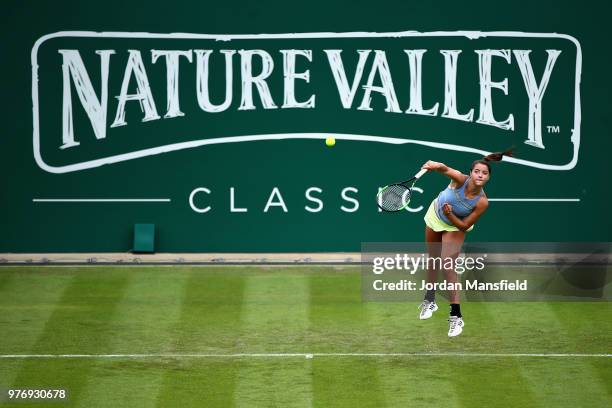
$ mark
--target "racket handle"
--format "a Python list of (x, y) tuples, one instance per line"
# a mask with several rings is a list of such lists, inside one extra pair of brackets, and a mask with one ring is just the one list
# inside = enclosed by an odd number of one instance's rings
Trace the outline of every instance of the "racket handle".
[(416, 179), (418, 179), (425, 174), (428, 170), (427, 169), (423, 169), (419, 171), (415, 176)]

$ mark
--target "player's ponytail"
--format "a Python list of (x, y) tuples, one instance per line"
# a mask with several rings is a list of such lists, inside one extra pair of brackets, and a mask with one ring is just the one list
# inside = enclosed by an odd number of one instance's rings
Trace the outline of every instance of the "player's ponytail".
[(501, 161), (504, 155), (505, 156), (510, 156), (510, 158), (513, 154), (513, 149), (511, 148), (502, 152), (498, 152), (492, 153), (482, 158), (483, 161)]
[(474, 169), (475, 165), (480, 164), (486, 165), (491, 174), (491, 169), (490, 162), (495, 161), (501, 161), (504, 155), (509, 157), (513, 156), (513, 148), (509, 148), (502, 152), (495, 152), (483, 157), (482, 159), (476, 160), (472, 163), (470, 171)]

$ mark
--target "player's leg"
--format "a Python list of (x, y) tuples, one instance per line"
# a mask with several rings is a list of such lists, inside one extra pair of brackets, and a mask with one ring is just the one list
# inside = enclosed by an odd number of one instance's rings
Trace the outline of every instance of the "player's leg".
[[(440, 257), (442, 237), (442, 232), (436, 232), (427, 226), (425, 228), (425, 235), (429, 259), (432, 260)], [(422, 320), (429, 319), (438, 308), (437, 304), (435, 302), (435, 290), (431, 289), (426, 291), (423, 302), (420, 307), (420, 313), (419, 318)], [(427, 267), (427, 272), (426, 283), (435, 283), (437, 279), (438, 270), (435, 262), (428, 262)]]
[[(437, 232), (427, 226), (425, 228), (425, 234), (427, 246), (428, 254), (430, 258), (439, 258), (441, 254), (441, 248), (443, 232)], [(428, 262), (427, 275), (427, 282), (430, 283), (436, 282), (438, 270), (434, 262)]]
[[(454, 265), (456, 259), (461, 251), (465, 236), (465, 232), (461, 231), (449, 231), (443, 233), (442, 240), (442, 247), (441, 256), (444, 262), (444, 273), (446, 282), (455, 287), (459, 281), (458, 276), (453, 267), (451, 267), (449, 260), (452, 260), (452, 265)], [(453, 289), (448, 291), (450, 304), (451, 308), (449, 322), (449, 337), (453, 337), (461, 334), (464, 324), (462, 317), (460, 306), (460, 297), (459, 290)]]

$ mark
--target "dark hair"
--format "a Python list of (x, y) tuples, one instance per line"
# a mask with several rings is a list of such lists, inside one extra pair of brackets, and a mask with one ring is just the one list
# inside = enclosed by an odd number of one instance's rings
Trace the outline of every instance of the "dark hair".
[(501, 161), (504, 156), (513, 156), (513, 147), (502, 152), (498, 152), (492, 153), (486, 156), (481, 159), (474, 161), (471, 166), (470, 171), (471, 172), (477, 164), (481, 164), (486, 165), (490, 174), (491, 172), (491, 167), (489, 162), (494, 161)]

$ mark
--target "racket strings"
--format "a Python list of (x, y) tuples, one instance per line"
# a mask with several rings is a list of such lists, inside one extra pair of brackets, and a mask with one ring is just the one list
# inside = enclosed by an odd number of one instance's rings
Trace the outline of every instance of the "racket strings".
[(402, 209), (406, 207), (410, 199), (411, 193), (410, 189), (403, 185), (399, 184), (395, 184), (389, 186), (380, 193), (380, 205), (384, 210), (391, 211), (397, 211)]

